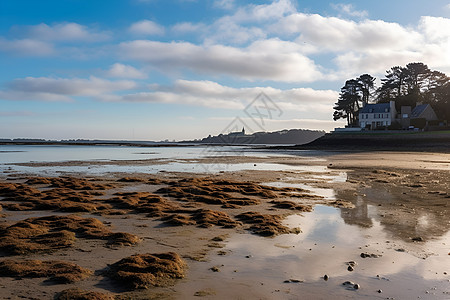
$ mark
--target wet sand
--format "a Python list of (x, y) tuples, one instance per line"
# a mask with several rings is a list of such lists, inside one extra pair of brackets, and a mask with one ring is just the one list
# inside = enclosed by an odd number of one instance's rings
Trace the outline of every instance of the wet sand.
[[(94, 175), (78, 174), (55, 177), (8, 171), (0, 176), (1, 231), (0, 292), (2, 299), (69, 299), (85, 292), (85, 299), (196, 299), (200, 297), (206, 299), (269, 299), (328, 298), (407, 299), (411, 298), (448, 299), (450, 295), (450, 154), (393, 152), (329, 153), (313, 160), (302, 157), (256, 157), (242, 156), (185, 160), (185, 164), (248, 164), (256, 169), (211, 173), (172, 172)], [(30, 167), (90, 165), (88, 161), (26, 164)], [(161, 161), (101, 161), (105, 164), (154, 165)], [(257, 170), (259, 164), (280, 164), (288, 166), (284, 171)], [(72, 268), (73, 278), (66, 275)]]

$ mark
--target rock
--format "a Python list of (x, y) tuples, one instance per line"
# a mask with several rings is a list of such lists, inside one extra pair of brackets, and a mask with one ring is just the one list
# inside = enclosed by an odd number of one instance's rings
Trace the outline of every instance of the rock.
[(293, 279), (287, 279), (289, 280), (285, 280), (284, 283), (300, 283), (304, 282), (303, 280)]
[(360, 285), (351, 281), (345, 281), (342, 285), (347, 287), (347, 289), (353, 289), (355, 290), (360, 289)]
[(381, 293), (382, 293), (382, 290), (380, 289), (376, 292)]
[(352, 266), (348, 266), (347, 270), (351, 272), (355, 270), (354, 269)]
[(366, 253), (362, 253), (359, 255), (363, 258), (378, 258), (382, 256), (383, 255), (373, 254)]
[(323, 277), (323, 278), (326, 282), (329, 278), (329, 276), (325, 274)]

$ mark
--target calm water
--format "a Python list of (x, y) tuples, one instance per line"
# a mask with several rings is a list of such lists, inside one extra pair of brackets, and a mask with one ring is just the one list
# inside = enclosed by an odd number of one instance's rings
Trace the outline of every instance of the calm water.
[[(188, 172), (210, 172), (248, 170), (299, 170), (319, 172), (325, 171), (325, 167), (292, 166), (272, 163), (250, 163), (214, 162), (214, 157), (241, 156), (253, 157), (288, 156), (293, 155), (304, 156), (311, 160), (321, 160), (321, 158), (313, 156), (315, 152), (309, 151), (291, 151), (283, 153), (271, 153), (255, 150), (245, 147), (224, 146), (218, 147), (203, 146), (181, 147), (136, 147), (114, 146), (72, 146), (60, 145), (50, 146), (32, 145), (28, 146), (16, 145), (0, 145), (0, 171), (7, 172), (21, 172), (48, 175), (55, 175), (63, 173), (84, 173), (94, 175), (119, 172), (128, 173), (147, 173), (152, 174), (163, 171)], [(104, 164), (98, 165), (70, 166), (47, 166), (43, 167), (16, 165), (23, 163), (62, 162), (69, 161), (83, 161), (104, 162)], [(108, 164), (107, 161), (134, 160), (135, 161), (146, 160), (158, 160), (158, 163), (143, 165), (138, 163), (134, 164), (131, 162), (125, 165)], [(212, 158), (212, 163), (196, 163), (195, 160), (208, 157)]]
[[(217, 298), (237, 298), (248, 294), (250, 298), (279, 299), (328, 299), (330, 294), (337, 299), (450, 299), (450, 276), (446, 274), (450, 272), (450, 231), (446, 230), (449, 225), (430, 212), (424, 211), (411, 228), (412, 235), (419, 229), (426, 233), (428, 224), (443, 222), (443, 231), (424, 243), (412, 243), (399, 235), (396, 228), (389, 227), (384, 224), (377, 207), (370, 204), (369, 200), (357, 196), (353, 199), (341, 199), (352, 201), (356, 206), (355, 210), (341, 209), (317, 205), (313, 212), (289, 216), (284, 222), (290, 227), (300, 227), (303, 232), (297, 235), (283, 235), (273, 238), (265, 238), (248, 234), (235, 234), (228, 239), (224, 250), (228, 255), (218, 256), (212, 252), (210, 264), (193, 263), (189, 271), (198, 282), (193, 285), (191, 281), (179, 284), (174, 288), (184, 294), (193, 294), (196, 290), (189, 290), (204, 285), (217, 291)], [(252, 156), (259, 157), (295, 155), (307, 160), (322, 160), (320, 152), (296, 151), (281, 153), (268, 153), (240, 147), (127, 147), (105, 146), (0, 146), (0, 171), (6, 174), (23, 172), (35, 174), (54, 175), (76, 172), (91, 174), (104, 174), (110, 172), (141, 173), (156, 173), (162, 171), (203, 172), (234, 171), (246, 169), (255, 170), (291, 170), (299, 176), (306, 171), (316, 172), (314, 176), (309, 175), (312, 181), (321, 179), (338, 184), (347, 180), (347, 172), (331, 172), (324, 166), (292, 166), (274, 163), (206, 164), (196, 163), (196, 159), (213, 156)], [(135, 160), (143, 160), (158, 159), (161, 163), (149, 165), (130, 164), (124, 165), (103, 165), (36, 167), (14, 165), (18, 163), (41, 162)], [(331, 200), (341, 197), (334, 189), (308, 186), (307, 180), (302, 184), (290, 184), (286, 182), (268, 182), (267, 185), (300, 187)], [(203, 278), (212, 264), (221, 266), (221, 271), (208, 278)], [(342, 283), (348, 280), (361, 284), (361, 290), (347, 289)], [(372, 191), (372, 197), (393, 197), (385, 191)], [(379, 258), (360, 258), (360, 252), (380, 254)], [(347, 261), (355, 261), (357, 265), (352, 273), (347, 270)], [(298, 279), (303, 283), (283, 283), (288, 279)], [(327, 282), (323, 280), (324, 273), (331, 277)], [(283, 178), (287, 182), (294, 178)]]

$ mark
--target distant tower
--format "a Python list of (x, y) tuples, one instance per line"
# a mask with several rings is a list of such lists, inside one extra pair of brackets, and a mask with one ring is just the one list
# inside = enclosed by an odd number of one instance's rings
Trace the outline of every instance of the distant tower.
[(245, 135), (245, 128), (243, 127), (242, 131), (242, 135)]

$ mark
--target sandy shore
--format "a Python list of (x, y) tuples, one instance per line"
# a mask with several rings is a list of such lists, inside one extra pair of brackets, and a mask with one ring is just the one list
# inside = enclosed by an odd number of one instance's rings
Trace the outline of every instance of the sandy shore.
[[(432, 299), (448, 299), (450, 295), (450, 182), (450, 154), (394, 152), (365, 152), (324, 154), (314, 159), (299, 157), (255, 157), (243, 156), (186, 160), (187, 164), (225, 163), (229, 161), (245, 164), (279, 164), (290, 166), (283, 171), (247, 170), (213, 173), (162, 172), (152, 175), (139, 173), (98, 175), (74, 174), (68, 177), (44, 177), (10, 171), (0, 175), (0, 203), (2, 207), (0, 222), (0, 299), (74, 299), (77, 293), (88, 299), (267, 299), (330, 298), (387, 298), (404, 299), (419, 296)], [(156, 165), (160, 160), (98, 162), (94, 164), (141, 165)], [(25, 164), (30, 167), (84, 166), (89, 162), (74, 162)], [(335, 223), (342, 227), (339, 238), (328, 236), (327, 232), (335, 232), (326, 214), (332, 215)], [(420, 267), (423, 273), (414, 275)]]

